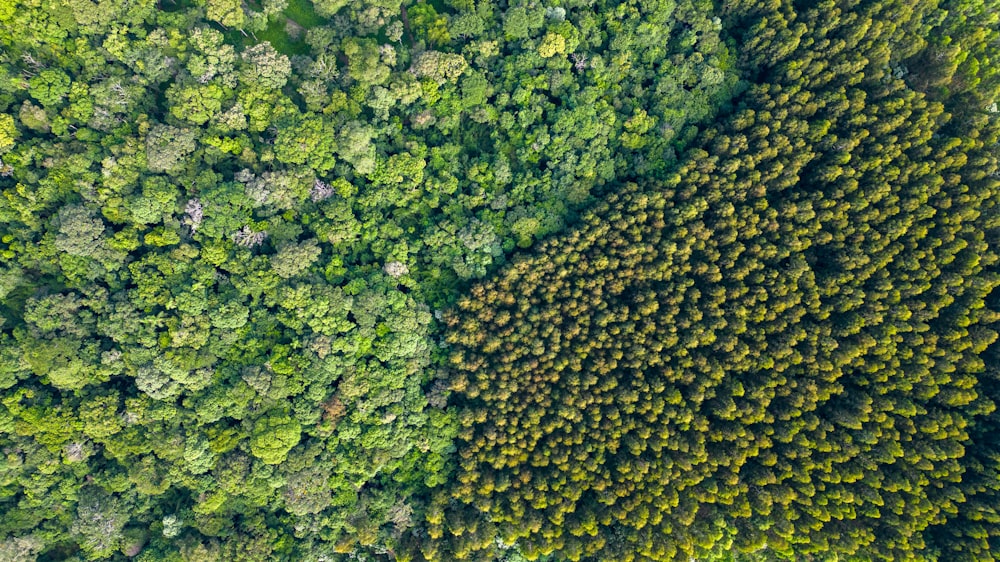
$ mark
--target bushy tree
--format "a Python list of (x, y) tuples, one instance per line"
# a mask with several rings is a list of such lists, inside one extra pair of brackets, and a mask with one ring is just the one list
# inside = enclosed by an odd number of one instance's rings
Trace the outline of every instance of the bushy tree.
[(172, 173), (176, 172), (185, 164), (187, 158), (196, 148), (196, 135), (193, 130), (158, 124), (151, 129), (146, 139), (146, 145), (147, 165), (150, 171)]
[(283, 278), (291, 278), (306, 270), (319, 258), (321, 250), (315, 240), (308, 240), (299, 244), (289, 244), (282, 246), (271, 259), (272, 266), (276, 274)]
[(266, 464), (273, 465), (284, 461), (288, 453), (301, 440), (301, 426), (297, 421), (285, 414), (277, 412), (268, 414), (258, 419), (254, 424), (250, 444), (252, 454)]

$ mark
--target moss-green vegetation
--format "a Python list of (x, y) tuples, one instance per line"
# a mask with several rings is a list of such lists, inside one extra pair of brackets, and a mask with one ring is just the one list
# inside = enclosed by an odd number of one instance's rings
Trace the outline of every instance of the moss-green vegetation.
[(515, 0), (0, 0), (0, 561), (136, 560), (141, 562), (432, 561), (877, 560), (983, 561), (998, 558), (998, 254), (997, 6), (995, 1)]
[(920, 4), (885, 2), (787, 5), (745, 3), (729, 12), (726, 24), (740, 39), (742, 68), (757, 81), (734, 101), (736, 110), (700, 132), (674, 173), (620, 185), (574, 227), (470, 290), (448, 320), (452, 387), (460, 409), (456, 485), (440, 491), (430, 512), (431, 557), (479, 560), (499, 555), (497, 544), (517, 543), (526, 557), (550, 554), (569, 560), (759, 559), (772, 560), (994, 560), (1000, 553), (1000, 486), (997, 343), (1000, 248), (996, 97), (1000, 89), (988, 62), (996, 56), (996, 27), (971, 33), (967, 20), (997, 22), (975, 3)]

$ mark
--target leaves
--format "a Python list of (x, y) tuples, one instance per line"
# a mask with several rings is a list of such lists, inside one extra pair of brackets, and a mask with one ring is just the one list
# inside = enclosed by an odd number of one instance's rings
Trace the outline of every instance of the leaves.
[(854, 558), (990, 559), (996, 541), (995, 228), (995, 7), (961, 0), (932, 3), (737, 2), (715, 7), (701, 0), (536, 3), (264, 0), (260, 2), (201, 1), (21, 0), (0, 5), (0, 446), (0, 558), (190, 560), (490, 559), (651, 560), (698, 557), (807, 558), (827, 551)]
[(297, 421), (290, 417), (279, 413), (273, 413), (258, 419), (255, 423), (250, 443), (252, 454), (267, 464), (271, 465), (278, 464), (284, 461), (288, 452), (301, 440), (301, 427)]

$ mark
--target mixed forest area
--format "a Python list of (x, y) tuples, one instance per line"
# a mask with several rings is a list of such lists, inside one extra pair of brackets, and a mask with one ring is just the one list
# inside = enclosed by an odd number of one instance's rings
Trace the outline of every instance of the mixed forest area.
[(1000, 0), (0, 0), (0, 562), (533, 561), (635, 562), (894, 561), (986, 562), (1000, 554)]

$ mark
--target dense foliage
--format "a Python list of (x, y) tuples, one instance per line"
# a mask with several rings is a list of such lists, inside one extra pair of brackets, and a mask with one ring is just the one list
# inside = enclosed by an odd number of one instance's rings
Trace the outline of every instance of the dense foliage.
[(689, 123), (709, 117), (738, 87), (733, 60), (706, 1), (445, 2), (306, 0), (11, 0), (0, 2), (0, 522), (0, 560), (137, 558), (143, 560), (325, 560), (391, 555), (400, 543), (420, 539), (427, 489), (444, 484), (456, 421), (436, 357), (434, 310), (451, 302), (464, 281), (481, 277), (508, 252), (562, 228), (575, 210), (622, 176), (667, 170), (696, 131)]
[(500, 543), (517, 543), (528, 558), (547, 552), (569, 560), (668, 560), (707, 557), (730, 545), (737, 551), (765, 550), (769, 559), (992, 560), (1000, 556), (1000, 477), (997, 350), (998, 183), (995, 54), (995, 15), (977, 2), (751, 2), (730, 2), (726, 25), (739, 37), (741, 64), (754, 84), (736, 100), (734, 111), (705, 131), (671, 174), (638, 178), (611, 193), (570, 232), (542, 244), (533, 255), (517, 260), (495, 279), (472, 289), (449, 318), (453, 388), (462, 409), (456, 481), (429, 513), (433, 556), (483, 560)]
[(999, 7), (995, 0), (551, 0), (0, 0), (0, 561), (129, 559), (180, 562), (299, 560), (731, 560), (816, 559), (981, 561), (1000, 558), (1000, 342), (1000, 320)]

